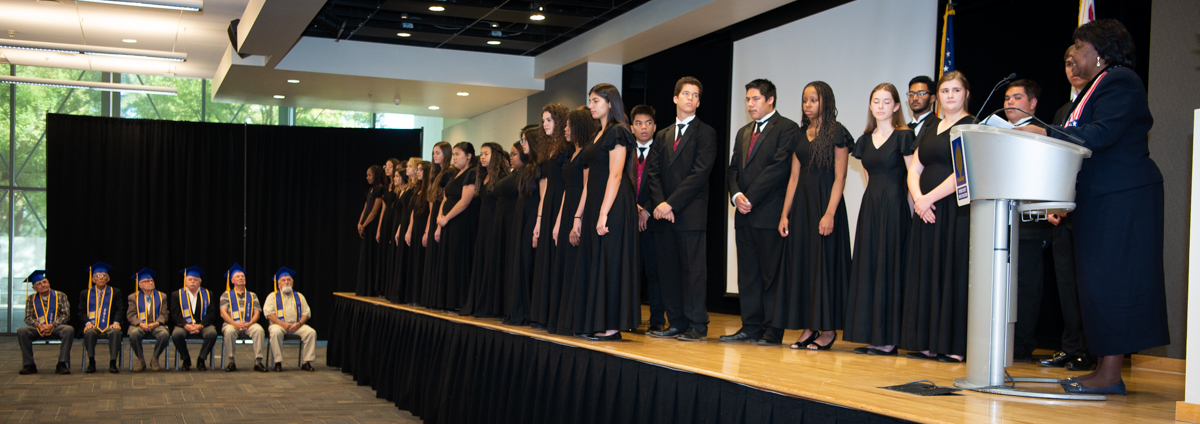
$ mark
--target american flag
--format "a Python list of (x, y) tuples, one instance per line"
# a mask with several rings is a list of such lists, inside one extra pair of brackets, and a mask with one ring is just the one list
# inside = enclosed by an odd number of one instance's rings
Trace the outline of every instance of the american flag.
[(943, 39), (942, 41), (940, 75), (950, 72), (955, 70), (954, 49), (954, 32), (953, 19), (955, 12), (952, 5), (948, 3), (946, 7), (946, 11), (943, 20)]
[(1080, 0), (1080, 5), (1078, 19), (1078, 25), (1081, 26), (1087, 23), (1095, 20), (1095, 0)]

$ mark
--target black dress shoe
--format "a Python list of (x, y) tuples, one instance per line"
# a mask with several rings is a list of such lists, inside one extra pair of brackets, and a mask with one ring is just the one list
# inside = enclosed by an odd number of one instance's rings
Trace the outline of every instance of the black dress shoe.
[(207, 371), (208, 369), (205, 363), (204, 359), (199, 359), (197, 363), (197, 370), (200, 371)]
[(273, 367), (273, 371), (278, 372), (282, 372), (283, 370), (281, 364), (282, 363), (276, 362)]
[(96, 367), (94, 358), (89, 358), (89, 360), (87, 368), (85, 369), (85, 373), (95, 373), (96, 371)]
[(179, 370), (184, 371), (190, 371), (192, 365), (190, 361), (190, 360), (183, 362), (181, 366), (180, 364)]
[(589, 335), (584, 338), (590, 341), (621, 341), (622, 339), (621, 333), (619, 331), (609, 335), (605, 336)]
[(1084, 354), (1076, 357), (1066, 365), (1066, 369), (1073, 371), (1091, 371), (1097, 369), (1097, 359), (1095, 356), (1088, 354)]
[(65, 375), (70, 374), (70, 370), (68, 365), (64, 362), (58, 362), (55, 372), (57, 374), (61, 374)]
[(266, 366), (260, 361), (262, 360), (256, 360), (256, 362), (253, 368), (255, 371), (264, 372), (268, 372), (268, 370)]
[(672, 327), (665, 330), (657, 331), (648, 331), (647, 334), (648, 336), (658, 338), (675, 338), (684, 333), (684, 330), (676, 327)]
[(1045, 367), (1064, 367), (1068, 363), (1076, 357), (1076, 356), (1067, 354), (1063, 351), (1055, 351), (1051, 358), (1039, 360), (1038, 364)]
[(778, 346), (782, 344), (781, 338), (764, 334), (762, 338), (758, 340), (757, 344), (760, 346)]
[(652, 332), (660, 332), (664, 330), (665, 328), (660, 324), (650, 324), (647, 329), (647, 334), (651, 333)]
[(119, 373), (119, 369), (117, 365), (115, 360), (110, 360), (109, 371), (111, 373)]
[(706, 334), (701, 334), (698, 330), (694, 328), (690, 328), (685, 332), (677, 337), (678, 340), (687, 342), (691, 342), (706, 341), (707, 339)]
[(19, 370), (19, 374), (22, 375), (36, 374), (39, 372), (38, 371), (35, 365), (25, 365)]
[(311, 364), (311, 362), (306, 362), (301, 366), (301, 370), (311, 372), (315, 371), (315, 370)]
[(719, 340), (726, 342), (746, 342), (755, 343), (759, 340), (743, 332), (738, 332), (731, 335), (723, 335), (719, 337)]
[(235, 363), (234, 362), (230, 362), (225, 368), (226, 373), (227, 372), (233, 372), (237, 371), (237, 368)]

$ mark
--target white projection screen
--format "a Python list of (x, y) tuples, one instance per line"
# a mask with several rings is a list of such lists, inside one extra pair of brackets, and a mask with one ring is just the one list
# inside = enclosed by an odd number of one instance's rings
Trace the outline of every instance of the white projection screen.
[[(745, 109), (745, 83), (761, 77), (771, 80), (777, 87), (777, 112), (799, 123), (802, 117), (801, 97), (804, 86), (811, 81), (825, 81), (833, 88), (839, 112), (838, 119), (856, 139), (865, 130), (870, 90), (880, 83), (889, 82), (897, 86), (903, 98), (909, 79), (920, 74), (934, 77), (936, 52), (938, 11), (936, 0), (858, 0), (735, 42), (731, 94), (730, 150), (725, 158), (728, 162), (736, 132), (751, 120)], [(864, 187), (864, 178), (861, 163), (851, 157), (844, 195), (852, 240)], [(733, 217), (736, 211), (731, 205), (728, 211), (728, 260), (727, 292), (737, 293), (737, 269)], [(908, 111), (905, 105), (902, 110), (908, 120)]]

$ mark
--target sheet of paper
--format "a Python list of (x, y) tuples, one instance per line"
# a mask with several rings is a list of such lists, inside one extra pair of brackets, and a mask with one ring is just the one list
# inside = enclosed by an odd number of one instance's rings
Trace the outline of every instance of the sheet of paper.
[(1008, 129), (1014, 128), (1015, 126), (1005, 119), (993, 114), (986, 119), (982, 122), (980, 124), (996, 127)]

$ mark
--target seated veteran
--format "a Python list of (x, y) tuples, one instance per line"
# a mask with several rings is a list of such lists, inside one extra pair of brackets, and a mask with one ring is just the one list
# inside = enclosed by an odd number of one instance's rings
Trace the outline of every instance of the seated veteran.
[(83, 326), (83, 339), (88, 358), (86, 373), (96, 373), (95, 360), (95, 348), (98, 338), (103, 337), (108, 339), (110, 354), (109, 373), (118, 373), (117, 359), (120, 354), (123, 334), (120, 322), (125, 318), (125, 302), (121, 290), (108, 284), (112, 267), (99, 261), (89, 268), (89, 288), (79, 294), (79, 318)]
[(56, 339), (61, 340), (59, 359), (55, 370), (56, 374), (70, 374), (69, 362), (74, 336), (74, 328), (68, 324), (71, 315), (68, 296), (61, 292), (51, 289), (44, 269), (33, 272), (25, 281), (31, 283), (36, 293), (28, 296), (26, 300), (24, 321), (26, 326), (17, 329), (17, 335), (24, 365), (18, 374), (37, 374), (32, 347), (32, 341)]
[(316, 342), (316, 331), (305, 324), (311, 317), (311, 311), (304, 296), (293, 289), (295, 271), (282, 266), (274, 276), (276, 291), (269, 294), (263, 305), (263, 313), (271, 323), (268, 330), (271, 353), (274, 363), (273, 367), (274, 371), (282, 371), (282, 351), (281, 347), (285, 334), (296, 334), (302, 339), (302, 359), (304, 363), (300, 369), (307, 371), (314, 371), (312, 363), (316, 358), (315, 352)]
[(250, 337), (253, 343), (255, 362), (254, 371), (267, 372), (264, 362), (263, 347), (264, 331), (257, 322), (261, 317), (261, 308), (259, 300), (255, 294), (246, 290), (246, 283), (245, 270), (235, 263), (226, 273), (227, 283), (227, 291), (220, 296), (220, 310), (224, 323), (222, 327), (224, 354), (228, 363), (224, 371), (231, 372), (236, 370), (234, 351), (235, 341), (242, 335)]
[(211, 293), (206, 289), (201, 287), (203, 271), (198, 267), (193, 266), (181, 271), (184, 275), (184, 287), (172, 295), (170, 311), (174, 327), (171, 336), (177, 352), (182, 359), (180, 370), (187, 371), (192, 368), (191, 356), (186, 343), (186, 338), (199, 338), (203, 340), (197, 360), (197, 370), (206, 371), (205, 359), (209, 356), (215, 344), (218, 333), (214, 325), (220, 320), (220, 314), (217, 307), (211, 303)]
[(137, 290), (127, 298), (127, 317), (129, 324), (128, 332), (132, 350), (137, 358), (132, 371), (140, 372), (147, 368), (143, 353), (143, 338), (148, 335), (156, 339), (152, 358), (149, 366), (151, 370), (158, 371), (162, 369), (158, 359), (167, 348), (170, 335), (166, 327), (168, 316), (169, 303), (166, 294), (156, 290), (154, 277), (156, 273), (148, 268), (144, 268), (132, 277), (137, 281)]

